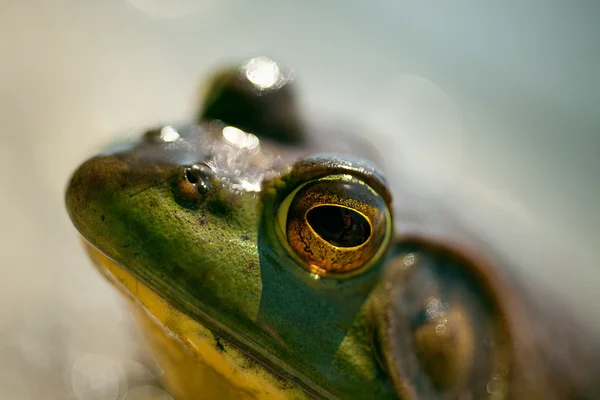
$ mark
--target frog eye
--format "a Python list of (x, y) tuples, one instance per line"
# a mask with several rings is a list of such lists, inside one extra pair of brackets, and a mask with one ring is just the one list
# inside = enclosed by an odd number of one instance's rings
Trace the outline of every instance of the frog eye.
[(511, 354), (507, 323), (485, 276), (477, 273), (478, 266), (447, 249), (439, 247), (423, 247), (419, 245), (400, 254), (394, 259), (384, 300), (386, 304), (379, 326), (382, 360), (400, 395), (407, 398), (486, 398), (492, 393), (494, 399), (506, 399), (510, 372)]
[(193, 165), (186, 167), (181, 167), (177, 179), (176, 190), (179, 197), (183, 200), (189, 202), (196, 202), (200, 200), (202, 196), (208, 193), (210, 186), (208, 176), (209, 178), (209, 172), (207, 167), (200, 165)]
[(391, 230), (390, 214), (385, 201), (375, 190), (361, 180), (349, 175), (332, 175), (310, 181), (297, 188), (282, 202), (277, 214), (280, 236), (303, 266), (311, 272), (320, 275), (334, 275), (339, 276), (364, 270), (374, 263), (385, 249)]

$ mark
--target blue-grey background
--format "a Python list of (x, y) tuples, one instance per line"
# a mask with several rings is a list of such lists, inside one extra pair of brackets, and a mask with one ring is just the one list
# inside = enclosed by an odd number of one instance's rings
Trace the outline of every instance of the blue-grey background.
[[(406, 177), (424, 197), (441, 199), (484, 235), (510, 251), (528, 273), (531, 285), (546, 285), (586, 321), (600, 326), (599, 287), (600, 183), (600, 81), (597, 75), (600, 70), (600, 3), (579, 1), (510, 1), (506, 2), (453, 1), (317, 1), (67, 0), (3, 0), (0, 4), (0, 175), (1, 181), (0, 378), (0, 398), (39, 399), (122, 399), (133, 377), (141, 383), (157, 373), (132, 359), (138, 342), (117, 297), (88, 264), (64, 210), (63, 193), (68, 176), (81, 161), (121, 133), (134, 133), (151, 123), (184, 120), (194, 112), (202, 77), (224, 61), (238, 60), (257, 55), (271, 56), (295, 68), (305, 105), (312, 111), (334, 113), (357, 127), (381, 149), (388, 172)], [(150, 398), (146, 386), (129, 391), (128, 398)]]

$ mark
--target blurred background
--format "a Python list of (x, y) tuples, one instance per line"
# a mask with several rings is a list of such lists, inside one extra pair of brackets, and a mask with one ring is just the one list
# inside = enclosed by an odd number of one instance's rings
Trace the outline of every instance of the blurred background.
[(180, 0), (1, 0), (0, 5), (0, 178), (2, 183), (0, 236), (2, 276), (0, 283), (0, 399), (103, 399), (170, 398), (145, 384), (161, 371), (139, 357), (142, 347), (119, 298), (90, 265), (64, 209), (63, 192), (70, 174), (82, 161), (116, 138), (137, 134), (151, 124), (186, 120), (195, 112), (203, 78), (224, 62), (239, 61), (257, 55), (270, 56), (294, 68), (305, 107), (318, 113), (332, 113), (364, 134), (380, 149), (392, 181), (400, 174), (427, 197), (444, 201), (485, 236), (510, 252), (534, 285), (546, 286), (592, 327), (600, 327), (599, 287), (600, 227), (600, 112), (600, 40), (600, 3), (543, 1), (483, 3), (465, 0), (451, 2), (395, 1), (332, 1), (328, 2)]

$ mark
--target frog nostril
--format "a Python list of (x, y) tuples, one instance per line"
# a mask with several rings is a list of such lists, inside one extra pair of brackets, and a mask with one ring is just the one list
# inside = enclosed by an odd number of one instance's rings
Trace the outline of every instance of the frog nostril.
[(199, 178), (197, 172), (191, 168), (186, 168), (184, 171), (185, 178), (186, 178), (189, 183), (193, 184), (197, 184), (199, 180)]
[(189, 167), (182, 167), (177, 183), (177, 195), (183, 200), (187, 202), (198, 202), (202, 197), (208, 193), (210, 188), (209, 177), (209, 172), (204, 166), (198, 165), (194, 165)]

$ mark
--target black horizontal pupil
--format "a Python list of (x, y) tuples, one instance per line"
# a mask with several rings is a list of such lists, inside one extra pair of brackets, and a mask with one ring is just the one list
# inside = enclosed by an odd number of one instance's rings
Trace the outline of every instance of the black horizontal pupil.
[(371, 231), (369, 223), (362, 215), (355, 211), (344, 207), (328, 205), (313, 208), (307, 212), (306, 219), (315, 232), (322, 238), (333, 245), (340, 247), (356, 247), (366, 242), (371, 235)]

